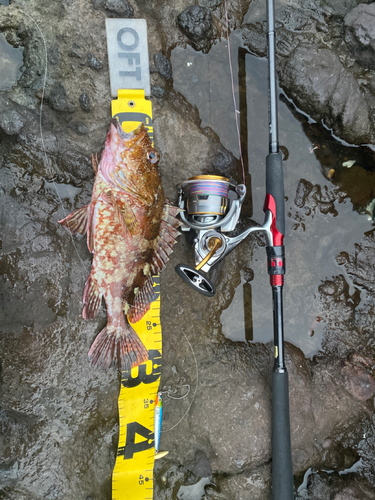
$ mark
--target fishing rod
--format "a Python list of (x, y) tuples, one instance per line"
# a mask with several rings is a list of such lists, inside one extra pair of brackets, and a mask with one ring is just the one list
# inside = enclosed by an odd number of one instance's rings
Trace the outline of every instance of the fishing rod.
[(176, 271), (183, 280), (203, 295), (211, 297), (216, 293), (214, 285), (206, 274), (251, 233), (257, 231), (263, 232), (266, 240), (267, 264), (272, 292), (274, 340), (274, 364), (272, 378), (272, 482), (273, 500), (292, 500), (294, 496), (291, 450), (289, 406), (289, 386), (284, 354), (283, 291), (285, 268), (285, 254), (283, 242), (285, 233), (285, 210), (282, 156), (279, 149), (275, 39), (275, 17), (274, 0), (267, 0), (268, 82), (269, 134), (269, 153), (266, 158), (266, 194), (264, 206), (265, 218), (263, 225), (250, 227), (238, 235), (234, 236), (229, 235), (236, 227), (246, 193), (245, 184), (236, 184), (225, 177), (213, 175), (198, 175), (180, 184), (178, 205), (183, 210), (180, 215), (183, 223), (182, 231), (194, 231), (195, 267), (184, 264), (176, 265)]
[(266, 197), (264, 207), (265, 212), (270, 211), (272, 215), (271, 231), (272, 235), (272, 244), (267, 244), (268, 270), (272, 290), (273, 308), (274, 342), (274, 353), (275, 357), (272, 378), (272, 480), (273, 500), (292, 500), (294, 496), (290, 430), (288, 373), (286, 368), (284, 356), (283, 298), (283, 289), (285, 269), (285, 255), (283, 241), (285, 233), (285, 207), (282, 156), (279, 150), (278, 126), (277, 90), (275, 36), (275, 17), (274, 0), (267, 0), (267, 25), (269, 93), (268, 97), (269, 111), (269, 153), (266, 159)]

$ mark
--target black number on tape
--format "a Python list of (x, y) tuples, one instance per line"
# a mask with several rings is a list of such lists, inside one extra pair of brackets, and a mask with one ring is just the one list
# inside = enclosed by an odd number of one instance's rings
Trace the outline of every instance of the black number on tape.
[[(122, 456), (126, 459), (132, 459), (134, 454), (143, 451), (150, 449), (154, 446), (154, 433), (150, 430), (137, 422), (127, 423), (126, 442), (125, 447), (119, 447), (118, 452), (118, 456)], [(135, 443), (136, 435), (141, 436), (145, 440)]]
[[(124, 371), (122, 375), (122, 385), (127, 388), (131, 388), (136, 387), (142, 383), (147, 384), (154, 382), (160, 378), (161, 372), (161, 353), (157, 350), (149, 350), (149, 361), (138, 366), (138, 372), (137, 376), (133, 378), (131, 375), (131, 370)], [(146, 371), (150, 364), (150, 360), (152, 364), (152, 368), (151, 373), (147, 373)]]

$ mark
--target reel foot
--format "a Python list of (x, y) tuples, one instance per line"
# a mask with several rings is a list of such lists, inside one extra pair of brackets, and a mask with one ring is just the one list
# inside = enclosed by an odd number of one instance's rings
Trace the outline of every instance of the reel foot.
[(211, 281), (202, 273), (197, 270), (193, 267), (183, 264), (178, 264), (175, 268), (176, 273), (183, 279), (183, 281), (189, 285), (204, 296), (211, 297), (215, 295), (216, 291), (215, 287)]

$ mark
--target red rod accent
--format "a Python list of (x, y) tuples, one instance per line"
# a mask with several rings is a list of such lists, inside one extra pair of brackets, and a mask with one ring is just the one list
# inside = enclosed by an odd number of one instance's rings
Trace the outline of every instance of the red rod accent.
[(284, 282), (284, 275), (270, 275), (270, 282), (271, 286), (283, 286)]
[(272, 195), (268, 194), (266, 194), (266, 196), (264, 206), (264, 211), (269, 210), (271, 211), (272, 215), (271, 232), (273, 236), (273, 246), (281, 246), (283, 245), (283, 241), (284, 235), (280, 233), (276, 226), (276, 205), (275, 200)]

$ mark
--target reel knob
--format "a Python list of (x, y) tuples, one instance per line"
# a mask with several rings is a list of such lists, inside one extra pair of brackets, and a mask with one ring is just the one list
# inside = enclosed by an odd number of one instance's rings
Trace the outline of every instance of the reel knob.
[(216, 291), (215, 287), (211, 281), (202, 273), (193, 267), (184, 264), (180, 264), (175, 267), (176, 272), (183, 280), (183, 281), (189, 285), (204, 296), (211, 297), (215, 295)]

